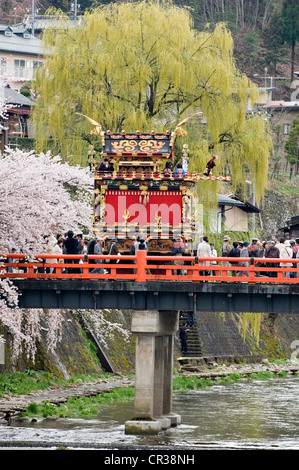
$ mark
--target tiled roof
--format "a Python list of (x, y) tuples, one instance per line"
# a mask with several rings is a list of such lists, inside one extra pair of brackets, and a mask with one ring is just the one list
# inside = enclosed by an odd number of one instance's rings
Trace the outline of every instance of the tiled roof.
[(0, 34), (0, 51), (6, 52), (10, 52), (19, 54), (42, 55), (42, 41), (36, 37), (32, 36), (30, 38), (26, 38), (13, 34), (10, 36), (5, 36), (4, 34)]
[(234, 195), (231, 196), (227, 195), (219, 194), (218, 197), (218, 205), (221, 206), (233, 206), (238, 207), (243, 210), (250, 213), (258, 213), (261, 211), (255, 206), (254, 206), (246, 201), (245, 202), (241, 200), (241, 199)]
[(6, 86), (7, 87), (0, 87), (0, 100), (10, 105), (19, 106), (27, 106), (31, 107), (35, 104), (34, 101), (26, 97), (20, 93)]

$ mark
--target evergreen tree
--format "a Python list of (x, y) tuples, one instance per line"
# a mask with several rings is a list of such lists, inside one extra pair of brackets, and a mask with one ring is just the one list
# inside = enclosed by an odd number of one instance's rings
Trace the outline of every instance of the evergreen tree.
[(284, 21), (282, 17), (281, 12), (277, 7), (271, 16), (268, 26), (264, 28), (262, 36), (264, 50), (263, 57), (263, 65), (267, 67), (269, 71), (273, 69), (273, 73), (277, 73), (277, 65), (283, 62), (286, 54), (285, 44), (284, 39)]
[(286, 157), (291, 166), (290, 175), (292, 175), (293, 171), (297, 166), (297, 170), (298, 172), (299, 158), (299, 114), (298, 114), (292, 124), (290, 133), (285, 145)]
[(299, 39), (299, 5), (298, 0), (283, 0), (282, 9), (282, 17), (284, 21), (284, 36), (285, 40), (291, 48), (291, 83), (293, 80), (294, 73), (295, 55), (295, 50), (296, 44)]

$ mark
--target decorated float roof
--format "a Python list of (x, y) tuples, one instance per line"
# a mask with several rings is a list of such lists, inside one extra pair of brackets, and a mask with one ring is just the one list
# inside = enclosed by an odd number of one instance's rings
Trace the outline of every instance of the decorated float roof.
[(147, 155), (152, 156), (156, 155), (160, 157), (168, 158), (172, 157), (173, 147), (174, 135), (169, 132), (161, 133), (156, 133), (152, 131), (151, 133), (145, 133), (138, 131), (134, 133), (127, 133), (124, 131), (120, 133), (114, 133), (107, 131), (106, 133), (102, 133), (102, 141), (103, 147), (102, 156), (117, 156), (128, 155), (137, 156)]

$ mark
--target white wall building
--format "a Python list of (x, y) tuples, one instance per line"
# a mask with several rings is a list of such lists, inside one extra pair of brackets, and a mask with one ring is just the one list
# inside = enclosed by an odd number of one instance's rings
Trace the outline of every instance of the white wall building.
[(42, 41), (31, 35), (27, 28), (2, 25), (0, 25), (0, 77), (4, 76), (9, 77), (8, 83), (12, 89), (19, 91), (24, 83), (33, 79), (36, 69), (43, 64)]

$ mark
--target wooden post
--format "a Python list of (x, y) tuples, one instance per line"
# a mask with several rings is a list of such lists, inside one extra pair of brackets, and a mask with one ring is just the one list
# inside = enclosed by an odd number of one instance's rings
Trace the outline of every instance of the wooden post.
[(144, 250), (138, 250), (137, 253), (136, 275), (135, 281), (138, 282), (146, 282), (146, 278), (147, 260), (147, 252)]

